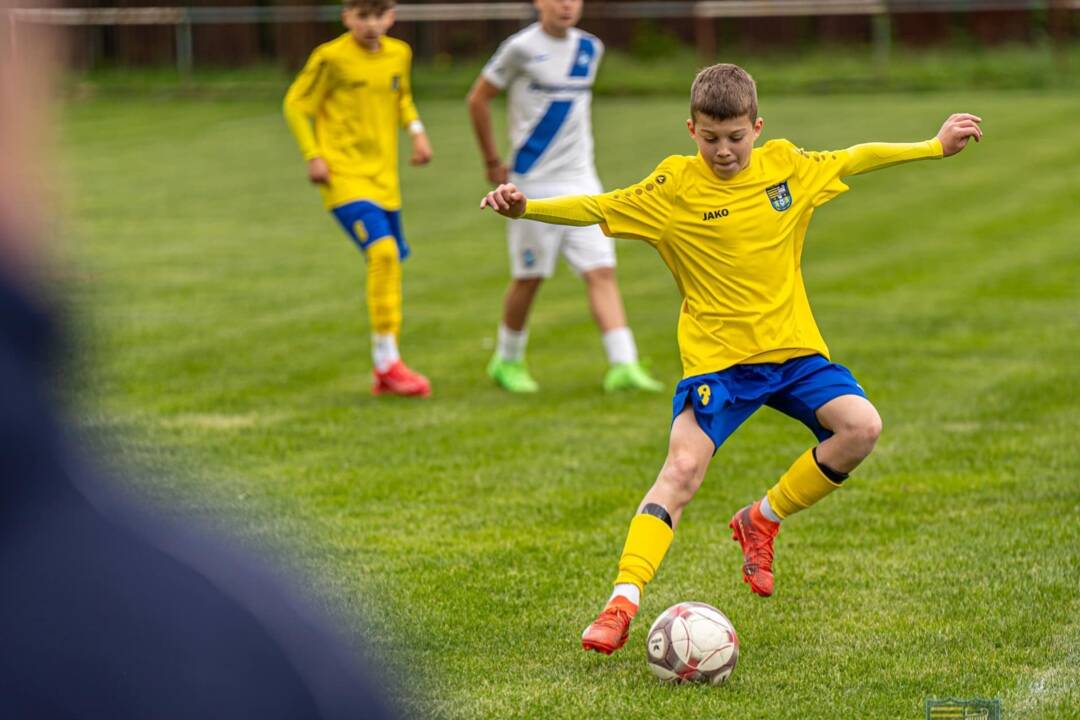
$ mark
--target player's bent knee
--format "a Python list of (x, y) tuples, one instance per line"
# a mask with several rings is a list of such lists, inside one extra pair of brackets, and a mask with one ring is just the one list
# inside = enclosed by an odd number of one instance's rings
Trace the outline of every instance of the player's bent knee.
[(867, 423), (863, 430), (865, 436), (872, 445), (876, 443), (883, 430), (883, 423), (881, 417), (875, 412), (872, 417)]
[(870, 406), (865, 414), (856, 422), (855, 432), (862, 441), (868, 444), (872, 447), (880, 436), (883, 429), (883, 423), (881, 417), (873, 406)]
[(699, 487), (704, 474), (704, 465), (698, 458), (688, 453), (672, 453), (668, 458), (664, 465), (661, 475), (661, 481), (673, 493), (688, 500), (696, 491)]
[(854, 453), (864, 457), (868, 455), (874, 448), (883, 428), (882, 420), (876, 411), (871, 408), (869, 412), (845, 425), (842, 435)]

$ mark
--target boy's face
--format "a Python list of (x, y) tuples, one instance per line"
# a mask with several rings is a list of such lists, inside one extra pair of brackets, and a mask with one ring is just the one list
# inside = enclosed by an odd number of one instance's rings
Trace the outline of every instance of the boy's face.
[(749, 165), (753, 146), (763, 127), (763, 118), (753, 120), (747, 115), (725, 120), (718, 120), (707, 115), (697, 113), (687, 121), (689, 132), (698, 147), (700, 153), (718, 177), (726, 180), (731, 179)]
[(356, 42), (371, 50), (377, 50), (380, 44), (380, 40), (388, 31), (395, 22), (395, 10), (391, 8), (379, 14), (368, 11), (363, 11), (353, 8), (349, 8), (342, 11), (342, 20)]
[(534, 4), (540, 14), (540, 21), (543, 26), (551, 29), (566, 30), (576, 25), (582, 16), (583, 0), (534, 0)]

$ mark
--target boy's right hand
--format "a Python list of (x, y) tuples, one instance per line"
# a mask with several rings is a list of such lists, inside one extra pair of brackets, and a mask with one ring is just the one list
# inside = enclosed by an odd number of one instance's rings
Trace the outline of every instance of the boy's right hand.
[(330, 179), (330, 170), (326, 161), (320, 157), (316, 157), (308, 160), (308, 173), (309, 181), (315, 184), (328, 184)]
[(514, 184), (501, 184), (494, 190), (488, 193), (481, 201), (480, 208), (490, 207), (498, 213), (513, 220), (519, 218), (525, 213), (527, 198)]

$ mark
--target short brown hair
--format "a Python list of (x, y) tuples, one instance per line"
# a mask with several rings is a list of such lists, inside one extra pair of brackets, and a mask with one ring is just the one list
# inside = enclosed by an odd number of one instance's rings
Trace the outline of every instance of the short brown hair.
[(343, 6), (345, 10), (356, 10), (363, 14), (381, 15), (396, 6), (395, 0), (344, 0)]
[(706, 68), (699, 72), (693, 83), (691, 93), (691, 117), (696, 117), (698, 113), (705, 115), (717, 120), (726, 120), (747, 115), (752, 121), (756, 120), (758, 111), (756, 85), (752, 77), (742, 68), (733, 64), (721, 63)]

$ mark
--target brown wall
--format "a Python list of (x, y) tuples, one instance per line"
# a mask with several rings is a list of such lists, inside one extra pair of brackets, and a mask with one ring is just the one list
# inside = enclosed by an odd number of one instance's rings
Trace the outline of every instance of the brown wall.
[[(192, 34), (196, 66), (241, 66), (258, 62), (277, 61), (292, 69), (300, 65), (314, 46), (343, 32), (339, 23), (304, 22), (275, 25), (196, 25)], [(1022, 11), (901, 14), (891, 19), (895, 44), (922, 47), (958, 42), (984, 45), (1032, 41), (1044, 35), (1048, 27), (1048, 15)], [(872, 38), (872, 19), (855, 15), (811, 18), (728, 19), (711, 21), (717, 47), (759, 52), (777, 52), (819, 44), (868, 43)], [(72, 66), (85, 68), (104, 63), (126, 66), (170, 65), (175, 62), (175, 30), (171, 26), (70, 28)], [(488, 55), (500, 40), (521, 27), (515, 20), (443, 23), (399, 23), (390, 33), (411, 43), (418, 58), (430, 58), (441, 54), (456, 58)], [(694, 19), (636, 20), (602, 19), (586, 16), (581, 26), (601, 36), (610, 47), (631, 50), (644, 38), (666, 33), (692, 46), (698, 30)], [(1080, 12), (1074, 11), (1057, 16), (1055, 37), (1080, 38)], [(141, 6), (173, 3), (141, 0), (66, 0), (66, 6)], [(268, 5), (276, 0), (188, 0), (190, 5)], [(277, 0), (281, 4), (310, 4), (300, 0)], [(601, 2), (590, 2), (593, 9)]]

